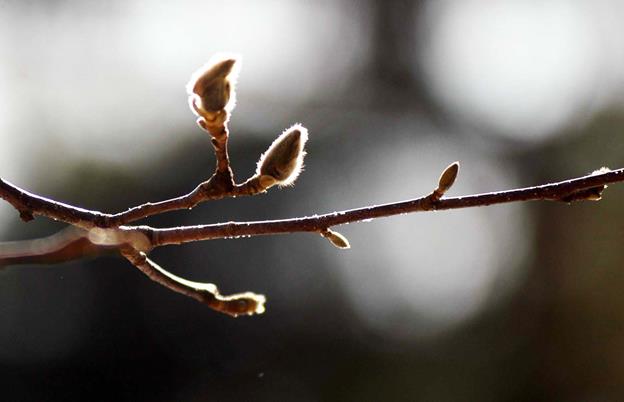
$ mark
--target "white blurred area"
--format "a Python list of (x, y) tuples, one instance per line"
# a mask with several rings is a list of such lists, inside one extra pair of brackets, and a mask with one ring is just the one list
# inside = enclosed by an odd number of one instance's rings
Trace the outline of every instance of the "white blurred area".
[[(432, 337), (465, 323), (488, 307), (504, 301), (524, 278), (524, 269), (531, 247), (531, 221), (524, 203), (449, 211), (418, 213), (334, 228), (349, 238), (353, 249), (342, 251), (328, 247), (323, 250), (333, 258), (355, 311), (371, 330), (384, 338), (401, 342)], [(501, 167), (499, 161), (460, 143), (446, 141), (437, 130), (408, 119), (392, 126), (392, 131), (401, 141), (385, 141), (361, 156), (359, 164), (350, 166), (348, 175), (352, 177), (348, 188), (325, 188), (324, 193), (336, 195), (327, 200), (326, 209), (336, 205), (336, 198), (355, 207), (367, 204), (379, 204), (422, 196), (433, 190), (440, 174), (447, 165), (461, 157), (461, 168), (456, 183), (447, 195), (452, 196), (477, 193), (519, 186), (514, 172)], [(409, 137), (408, 132), (420, 132), (424, 137)]]
[[(30, 189), (44, 170), (49, 177), (60, 177), (71, 161), (84, 159), (109, 163), (146, 163), (186, 135), (201, 135), (188, 108), (184, 87), (191, 73), (216, 52), (227, 51), (243, 54), (243, 67), (234, 119), (236, 127), (253, 127), (271, 137), (295, 121), (285, 121), (270, 110), (276, 105), (279, 111), (319, 99), (357, 67), (366, 53), (367, 39), (364, 11), (351, 3), (269, 1), (257, 2), (235, 1), (197, 1), (159, 2), (134, 0), (103, 2), (1, 2), (0, 10), (0, 171), (3, 178)], [(10, 207), (3, 204), (0, 208), (0, 220), (9, 217)]]
[(561, 135), (562, 131), (582, 125), (598, 110), (616, 104), (621, 107), (624, 99), (624, 2), (616, 0), (578, 1), (557, 0), (545, 1), (508, 0), (493, 2), (474, 0), (454, 0), (450, 1), (430, 1), (418, 21), (420, 40), (422, 53), (418, 54), (427, 78), (427, 83), (446, 110), (455, 116), (478, 126), (487, 127), (500, 136), (528, 142), (535, 142)]
[(334, 4), (279, 1), (257, 2), (233, 1), (224, 2), (187, 0), (178, 2), (122, 1), (99, 3), (73, 2), (69, 5), (53, 3), (3, 3), (0, 15), (0, 35), (2, 42), (0, 69), (0, 127), (2, 131), (2, 157), (0, 167), (3, 176), (25, 183), (33, 166), (29, 156), (39, 148), (53, 146), (68, 157), (81, 156), (115, 162), (149, 158), (184, 133), (188, 134), (195, 123), (187, 105), (184, 87), (191, 73), (217, 51), (227, 51), (243, 54), (243, 62), (236, 121), (239, 126), (268, 124), (261, 121), (248, 121), (244, 112), (250, 105), (269, 110), (272, 104), (295, 105), (317, 99), (350, 71), (354, 71), (365, 52), (366, 41), (365, 20), (355, 6), (342, 2)]

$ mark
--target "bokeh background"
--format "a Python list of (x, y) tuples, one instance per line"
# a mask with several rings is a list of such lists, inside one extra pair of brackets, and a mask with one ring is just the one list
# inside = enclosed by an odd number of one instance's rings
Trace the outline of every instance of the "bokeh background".
[[(249, 178), (260, 154), (284, 128), (299, 121), (311, 130), (306, 167), (296, 186), (253, 198), (223, 200), (144, 221), (159, 227), (237, 220), (287, 218), (406, 199), (431, 191), (443, 167), (458, 159), (463, 166), (451, 196), (538, 184), (583, 175), (602, 166), (624, 167), (624, 3), (616, 0), (576, 1), (301, 1), (20, 1), (1, 0), (0, 9), (0, 175), (36, 193), (92, 209), (115, 212), (137, 204), (184, 194), (210, 175), (215, 164), (209, 140), (196, 126), (183, 90), (189, 75), (217, 51), (237, 52), (243, 57), (229, 151), (238, 180)], [(120, 257), (110, 256), (55, 265), (9, 267), (0, 272), (0, 382), (4, 401), (120, 400), (131, 401), (620, 401), (624, 395), (624, 186), (613, 185), (600, 203), (561, 204), (537, 202), (396, 217), (337, 228), (351, 240), (352, 250), (337, 250), (321, 237), (307, 234), (203, 242), (154, 250), (151, 257), (172, 272), (190, 279), (217, 283), (224, 293), (250, 290), (268, 295), (265, 315), (231, 319), (151, 282)], [(39, 217), (26, 225), (8, 204), (0, 202), (0, 241), (28, 239), (52, 234), (65, 226)]]

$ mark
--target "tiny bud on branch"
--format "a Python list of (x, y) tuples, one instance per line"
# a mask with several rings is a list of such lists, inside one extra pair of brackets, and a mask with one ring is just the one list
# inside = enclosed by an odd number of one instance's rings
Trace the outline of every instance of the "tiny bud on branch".
[(443, 196), (453, 185), (457, 177), (460, 165), (459, 162), (455, 162), (446, 167), (440, 176), (438, 186), (434, 193), (439, 197)]
[(350, 249), (350, 244), (347, 238), (341, 234), (330, 229), (327, 229), (319, 233), (324, 237), (329, 240), (332, 244), (338, 248), (343, 249)]

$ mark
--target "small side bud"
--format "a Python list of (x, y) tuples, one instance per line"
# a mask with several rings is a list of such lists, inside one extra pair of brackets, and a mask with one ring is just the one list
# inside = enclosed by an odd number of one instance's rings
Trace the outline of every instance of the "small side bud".
[(218, 54), (212, 57), (207, 63), (192, 74), (191, 78), (186, 87), (189, 98), (189, 103), (193, 112), (199, 116), (205, 117), (209, 117), (221, 110), (231, 111), (234, 107), (235, 103), (235, 93), (234, 88), (239, 69), (239, 59), (235, 56)]
[(343, 249), (349, 249), (350, 245), (347, 238), (341, 234), (330, 229), (327, 229), (319, 233), (324, 237), (329, 240), (332, 244), (338, 248)]
[(299, 175), (303, 167), (303, 160), (306, 153), (304, 147), (308, 137), (307, 129), (300, 125), (296, 124), (282, 133), (271, 145), (265, 153), (261, 156), (257, 166), (256, 176), (260, 177), (260, 182), (265, 190), (274, 185), (286, 186), (293, 184)]
[(440, 176), (438, 184), (438, 188), (435, 191), (440, 198), (443, 195), (451, 188), (455, 181), (457, 177), (460, 165), (459, 162), (455, 162), (446, 167)]
[(601, 200), (603, 191), (607, 188), (607, 185), (601, 185), (599, 186), (593, 187), (577, 191), (567, 195), (560, 200), (566, 202), (581, 201), (597, 201)]

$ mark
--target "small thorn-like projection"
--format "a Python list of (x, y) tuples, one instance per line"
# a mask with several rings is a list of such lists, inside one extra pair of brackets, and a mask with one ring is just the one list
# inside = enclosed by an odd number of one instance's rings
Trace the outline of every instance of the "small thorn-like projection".
[(326, 229), (322, 231), (321, 230), (320, 234), (331, 242), (335, 247), (342, 249), (350, 249), (350, 244), (347, 238), (343, 235), (337, 232), (330, 229)]
[(451, 188), (455, 181), (459, 172), (460, 164), (456, 161), (449, 165), (445, 169), (440, 176), (438, 182), (438, 187), (434, 192), (438, 198), (442, 196)]

